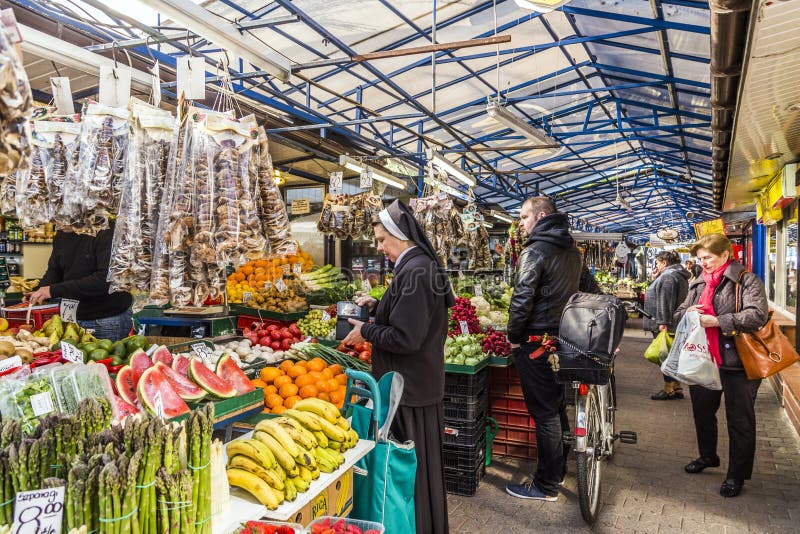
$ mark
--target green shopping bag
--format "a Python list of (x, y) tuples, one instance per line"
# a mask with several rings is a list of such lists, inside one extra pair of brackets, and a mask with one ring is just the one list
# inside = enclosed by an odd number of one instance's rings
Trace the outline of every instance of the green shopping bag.
[(660, 365), (666, 359), (674, 340), (674, 336), (665, 330), (660, 332), (644, 352), (644, 357), (649, 361), (658, 365)]
[[(414, 497), (417, 463), (414, 442), (399, 444), (387, 436), (402, 394), (403, 378), (399, 373), (386, 373), (377, 384), (371, 375), (358, 371), (346, 370), (349, 379), (346, 397), (349, 403), (353, 395), (362, 399), (372, 399), (372, 409), (356, 402), (347, 407), (352, 415), (351, 424), (360, 437), (376, 440), (376, 447), (356, 464), (354, 471), (354, 489), (352, 518), (378, 522), (384, 525), (385, 532), (400, 533), (416, 533)], [(365, 387), (353, 386), (353, 380), (362, 381)]]

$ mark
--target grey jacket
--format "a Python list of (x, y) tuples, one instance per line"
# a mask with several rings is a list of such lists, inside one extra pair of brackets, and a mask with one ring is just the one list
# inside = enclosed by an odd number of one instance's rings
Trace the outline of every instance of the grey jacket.
[[(757, 275), (747, 272), (742, 276), (740, 286), (740, 311), (735, 314), (735, 286), (745, 268), (739, 263), (734, 261), (726, 270), (722, 281), (714, 293), (713, 304), (721, 328), (720, 343), (720, 353), (722, 357), (721, 369), (734, 370), (741, 370), (743, 367), (734, 344), (733, 335), (739, 332), (755, 332), (767, 322), (769, 313), (766, 293), (763, 283)], [(676, 326), (689, 307), (697, 304), (705, 287), (705, 282), (701, 275), (690, 283), (688, 296), (675, 312), (673, 320)]]
[(669, 331), (674, 332), (678, 322), (673, 322), (674, 312), (685, 299), (688, 292), (690, 273), (681, 264), (674, 264), (667, 267), (650, 285), (645, 293), (644, 310), (654, 318), (645, 317), (643, 321), (643, 328), (647, 331), (657, 332), (660, 324), (666, 325)]

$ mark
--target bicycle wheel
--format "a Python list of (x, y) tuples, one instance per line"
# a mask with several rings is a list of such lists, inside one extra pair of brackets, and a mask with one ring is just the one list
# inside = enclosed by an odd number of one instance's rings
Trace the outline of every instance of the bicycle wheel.
[(578, 494), (582, 516), (588, 524), (593, 524), (597, 518), (599, 508), (602, 468), (602, 463), (600, 459), (602, 448), (602, 434), (599, 399), (597, 389), (592, 387), (589, 392), (585, 404), (586, 408), (585, 419), (586, 426), (587, 450), (582, 453), (577, 453), (577, 470)]

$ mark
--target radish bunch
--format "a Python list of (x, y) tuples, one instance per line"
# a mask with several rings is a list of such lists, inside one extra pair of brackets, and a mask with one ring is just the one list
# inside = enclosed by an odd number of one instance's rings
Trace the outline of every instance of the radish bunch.
[[(476, 313), (476, 309), (467, 298), (457, 297), (456, 304), (451, 308), (450, 335), (471, 334), (476, 334), (480, 332), (480, 324)], [(468, 332), (463, 332), (461, 328), (461, 321), (467, 321)]]
[(509, 355), (512, 349), (510, 344), (507, 340), (506, 335), (502, 332), (489, 328), (484, 338), (482, 347), (484, 353), (492, 353), (500, 357), (505, 357)]

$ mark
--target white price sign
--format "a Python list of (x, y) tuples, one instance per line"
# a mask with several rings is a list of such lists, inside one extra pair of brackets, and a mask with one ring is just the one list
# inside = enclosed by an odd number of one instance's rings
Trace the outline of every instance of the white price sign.
[(16, 494), (14, 510), (14, 516), (12, 534), (25, 534), (29, 533), (42, 534), (57, 534), (61, 532), (64, 507), (65, 487), (60, 487), (22, 492)]
[(321, 319), (324, 322), (329, 321), (331, 318), (330, 314), (328, 314), (328, 312), (323, 310), (322, 312)]
[(55, 405), (53, 397), (51, 393), (49, 391), (30, 396), (31, 406), (34, 416), (38, 417), (52, 413), (55, 411)]
[(62, 353), (62, 358), (74, 363), (84, 363), (83, 352), (73, 345), (67, 342), (61, 341), (60, 345)]
[(204, 343), (195, 343), (190, 346), (192, 351), (205, 361), (209, 361), (213, 355), (213, 351)]
[(20, 356), (13, 356), (0, 361), (0, 372), (3, 372), (13, 368), (20, 367), (22, 366), (22, 361)]
[(469, 329), (467, 321), (463, 320), (462, 319), (459, 323), (462, 335), (463, 334), (469, 334)]
[(371, 189), (373, 185), (373, 175), (371, 169), (365, 169), (360, 175), (360, 185), (361, 189)]
[(277, 288), (279, 292), (285, 292), (288, 288), (282, 278), (279, 278), (275, 283), (275, 287)]
[(154, 407), (157, 417), (164, 419), (165, 415), (163, 401), (161, 392), (159, 390), (154, 394), (153, 399)]
[(302, 264), (300, 263), (295, 263), (293, 267), (293, 271), (295, 275), (299, 275), (302, 274)]
[(265, 281), (264, 284), (264, 291), (267, 292), (270, 290), (273, 284), (271, 282), (267, 281)]
[(343, 172), (341, 171), (330, 172), (330, 176), (329, 191), (332, 193), (341, 191), (342, 187), (343, 177)]
[(242, 295), (242, 300), (243, 304), (247, 304), (248, 303), (252, 300), (253, 296), (251, 292), (243, 292)]
[(482, 297), (483, 295), (482, 287), (480, 284), (476, 284), (474, 287), (474, 295), (477, 297)]
[(69, 299), (62, 299), (60, 303), (60, 315), (63, 322), (68, 322), (77, 323), (77, 311), (79, 304), (79, 300)]

